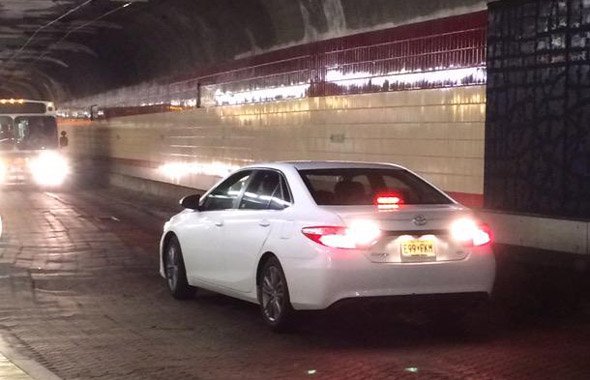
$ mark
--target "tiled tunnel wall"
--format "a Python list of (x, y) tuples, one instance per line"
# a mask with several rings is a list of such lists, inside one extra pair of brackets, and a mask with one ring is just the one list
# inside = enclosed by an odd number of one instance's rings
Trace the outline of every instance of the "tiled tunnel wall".
[(463, 87), (342, 96), (323, 97), (259, 104), (215, 107), (186, 111), (122, 117), (90, 123), (60, 121), (60, 127), (69, 131), (71, 143), (69, 149), (74, 157), (87, 156), (109, 160), (113, 172), (203, 189), (209, 186), (234, 167), (254, 162), (274, 160), (347, 160), (393, 162), (407, 166), (467, 203), (480, 204), (483, 191), (483, 168), (485, 97), (485, 86), (468, 86)]

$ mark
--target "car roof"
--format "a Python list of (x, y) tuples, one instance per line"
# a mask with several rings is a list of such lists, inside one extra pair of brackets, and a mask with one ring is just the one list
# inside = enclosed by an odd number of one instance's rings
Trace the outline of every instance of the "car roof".
[(249, 165), (252, 168), (268, 167), (269, 168), (282, 169), (286, 167), (292, 167), (298, 170), (321, 169), (359, 168), (380, 169), (406, 169), (403, 167), (395, 164), (371, 162), (349, 161), (313, 161), (288, 161), (264, 163)]

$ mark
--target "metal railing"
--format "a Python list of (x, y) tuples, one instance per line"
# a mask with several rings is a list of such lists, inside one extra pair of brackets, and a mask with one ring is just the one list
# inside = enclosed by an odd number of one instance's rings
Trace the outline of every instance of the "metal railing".
[(129, 108), (151, 112), (163, 107), (167, 110), (177, 110), (190, 108), (254, 103), (319, 96), (338, 95), (484, 84), (486, 80), (485, 64), (486, 58), (486, 12), (479, 13), (429, 22), (429, 27), (401, 27), (383, 31), (365, 33), (286, 49), (236, 61), (225, 65), (222, 69), (212, 69), (184, 80), (158, 81), (136, 85), (66, 102), (60, 106), (62, 116), (73, 116), (92, 117), (90, 107), (95, 105), (97, 109), (111, 109), (112, 115), (117, 115), (116, 109)]

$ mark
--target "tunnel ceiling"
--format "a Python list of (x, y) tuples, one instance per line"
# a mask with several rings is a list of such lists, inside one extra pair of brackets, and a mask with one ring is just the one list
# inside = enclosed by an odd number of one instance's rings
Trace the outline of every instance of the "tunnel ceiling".
[(179, 74), (189, 74), (197, 69), (241, 56), (259, 53), (270, 49), (313, 41), (376, 28), (380, 28), (430, 18), (485, 9), (485, 0), (198, 0), (0, 0), (0, 97), (48, 98), (62, 100), (98, 93), (106, 90)]

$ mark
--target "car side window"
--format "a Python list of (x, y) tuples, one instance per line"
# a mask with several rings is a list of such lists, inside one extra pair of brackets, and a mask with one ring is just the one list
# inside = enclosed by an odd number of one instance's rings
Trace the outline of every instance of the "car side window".
[(292, 199), (285, 178), (281, 175), (279, 175), (279, 185), (276, 190), (271, 199), (269, 207), (270, 209), (279, 210), (289, 207), (292, 203)]
[(263, 170), (258, 172), (249, 184), (241, 200), (239, 208), (244, 209), (259, 210), (272, 209), (281, 210), (290, 205), (290, 197), (285, 185), (284, 180), (278, 172), (270, 170)]
[(241, 171), (231, 176), (216, 187), (204, 200), (202, 206), (202, 211), (224, 210), (233, 208), (236, 201), (250, 178), (252, 171)]

